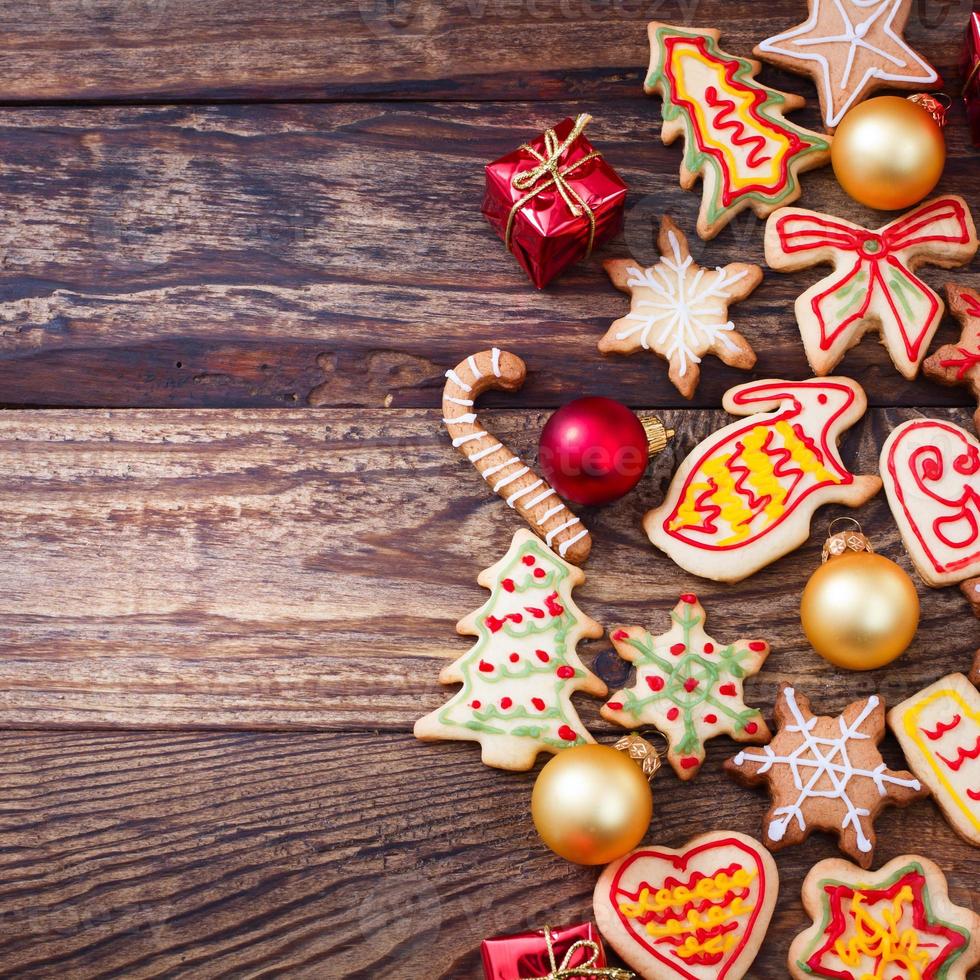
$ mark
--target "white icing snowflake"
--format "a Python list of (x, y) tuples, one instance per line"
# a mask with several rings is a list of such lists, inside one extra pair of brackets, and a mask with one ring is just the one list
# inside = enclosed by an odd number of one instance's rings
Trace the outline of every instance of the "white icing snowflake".
[[(804, 740), (789, 756), (776, 755), (768, 744), (760, 755), (744, 751), (735, 756), (734, 763), (739, 766), (745, 761), (763, 763), (757, 773), (764, 774), (776, 764), (789, 765), (799, 796), (793, 804), (775, 809), (767, 833), (773, 841), (782, 840), (792, 820), (796, 820), (801, 830), (807, 829), (802, 807), (806, 801), (816, 798), (838, 799), (845, 804), (846, 813), (840, 829), (854, 826), (858, 848), (865, 853), (872, 851), (872, 843), (865, 833), (860, 818), (870, 815), (869, 810), (855, 806), (847, 792), (848, 783), (855, 778), (872, 779), (882, 797), (886, 794), (886, 783), (920, 790), (919, 780), (906, 779), (888, 772), (884, 761), (874, 770), (854, 768), (848, 756), (847, 744), (849, 740), (863, 740), (871, 737), (858, 729), (879, 704), (879, 697), (872, 695), (854, 722), (847, 726), (842, 716), (837, 717), (841, 734), (834, 738), (815, 737), (812, 733), (818, 717), (804, 718), (797, 703), (794, 689), (786, 688), (785, 700), (797, 724), (785, 726), (785, 731), (801, 733)], [(814, 789), (825, 775), (832, 787), (825, 790)]]
[(703, 354), (718, 340), (734, 352), (740, 349), (724, 334), (734, 329), (733, 321), (713, 322), (708, 318), (723, 318), (726, 314), (731, 288), (749, 273), (744, 269), (729, 275), (721, 266), (712, 271), (699, 267), (689, 283), (688, 271), (695, 262), (690, 255), (684, 256), (676, 233), (670, 230), (668, 237), (674, 258), (664, 255), (655, 266), (645, 269), (632, 266), (627, 268), (629, 288), (647, 288), (656, 295), (653, 299), (635, 299), (632, 310), (623, 319), (636, 322), (634, 326), (616, 333), (616, 340), (624, 340), (639, 334), (639, 342), (647, 351), (652, 347), (669, 360), (676, 354), (680, 362), (679, 375), (684, 377), (689, 363), (700, 363), (699, 351)]

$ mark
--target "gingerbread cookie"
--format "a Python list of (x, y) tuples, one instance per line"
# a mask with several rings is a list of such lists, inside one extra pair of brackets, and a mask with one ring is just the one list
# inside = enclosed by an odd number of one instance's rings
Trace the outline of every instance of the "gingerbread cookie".
[(975, 255), (979, 243), (970, 210), (962, 198), (951, 195), (926, 202), (874, 232), (846, 220), (797, 208), (781, 209), (768, 219), (765, 236), (765, 255), (769, 266), (780, 271), (795, 271), (822, 263), (831, 264), (835, 270), (796, 298), (795, 313), (808, 360), (816, 376), (827, 375), (870, 328), (877, 329), (896, 368), (908, 379), (914, 378), (943, 315), (942, 299), (913, 272), (924, 263), (949, 268), (965, 264)]
[(809, 536), (809, 523), (816, 508), (828, 502), (859, 506), (876, 493), (882, 484), (876, 476), (856, 476), (847, 470), (836, 451), (841, 433), (863, 415), (867, 402), (861, 386), (846, 377), (798, 381), (761, 380), (737, 386), (726, 393), (723, 404), (728, 413), (751, 416), (718, 430), (698, 444), (679, 467), (662, 504), (646, 514), (643, 525), (651, 541), (689, 572), (715, 580), (735, 583), (799, 546)]
[(815, 828), (837, 833), (841, 850), (867, 869), (872, 864), (875, 839), (873, 822), (879, 811), (888, 804), (902, 806), (929, 793), (910, 772), (887, 770), (877, 747), (885, 732), (885, 708), (877, 695), (850, 704), (839, 717), (813, 716), (808, 699), (789, 686), (784, 684), (774, 706), (778, 731), (773, 741), (760, 750), (744, 750), (725, 763), (725, 769), (737, 780), (749, 786), (767, 782), (773, 803), (765, 818), (764, 842), (773, 850), (804, 841)]
[(717, 831), (691, 839), (683, 848), (642, 847), (605, 867), (595, 887), (593, 902), (597, 925), (606, 940), (645, 980), (738, 980), (746, 975), (759, 950), (775, 907), (779, 886), (777, 865), (766, 849), (749, 836), (731, 831)]
[(669, 217), (662, 220), (659, 236), (660, 261), (652, 267), (642, 268), (631, 259), (608, 259), (602, 264), (616, 288), (631, 294), (631, 311), (613, 323), (598, 345), (601, 353), (631, 354), (639, 350), (651, 350), (669, 363), (669, 379), (685, 397), (692, 398), (698, 383), (701, 357), (710, 351), (731, 366), (747, 370), (755, 365), (756, 354), (728, 317), (728, 306), (748, 296), (763, 279), (760, 266), (734, 263), (708, 271), (693, 261), (686, 238)]
[(911, 769), (928, 786), (950, 825), (969, 843), (980, 847), (980, 695), (963, 674), (955, 673), (941, 679), (898, 705), (888, 713), (888, 724), (900, 742)]
[(535, 532), (562, 557), (579, 566), (585, 561), (591, 549), (591, 538), (589, 532), (563, 502), (551, 486), (480, 424), (473, 406), (480, 393), (491, 388), (512, 391), (519, 389), (524, 383), (526, 372), (525, 361), (513, 354), (494, 348), (470, 356), (446, 373), (447, 380), (443, 396), (443, 419), (453, 443), (475, 466), (491, 488), (524, 518)]
[(950, 901), (945, 877), (938, 865), (915, 854), (899, 856), (872, 873), (840, 859), (824, 860), (815, 865), (807, 875), (802, 888), (803, 904), (814, 925), (796, 937), (789, 950), (788, 965), (793, 980), (900, 980), (963, 980), (980, 958), (980, 916)]
[(681, 187), (690, 190), (701, 177), (703, 198), (697, 225), (699, 236), (710, 240), (741, 211), (749, 207), (760, 219), (800, 197), (799, 173), (824, 165), (830, 159), (830, 139), (788, 121), (783, 114), (804, 105), (804, 99), (765, 86), (754, 78), (762, 66), (756, 61), (731, 55), (720, 48), (718, 29), (686, 29), (655, 22), (648, 24), (651, 58), (644, 89), (649, 94), (659, 92), (663, 100), (661, 138), (666, 145), (684, 135), (685, 150), (680, 172)]
[(414, 735), (421, 740), (455, 739), (481, 742), (483, 763), (512, 771), (532, 769), (538, 752), (556, 752), (564, 748), (594, 741), (579, 719), (570, 699), (579, 690), (604, 698), (608, 692), (606, 685), (583, 666), (574, 648), (581, 639), (602, 636), (602, 627), (579, 610), (571, 597), (571, 590), (585, 581), (584, 573), (550, 551), (527, 529), (518, 530), (505, 557), (479, 575), (478, 583), (492, 592), (490, 598), (475, 612), (462, 619), (457, 626), (459, 634), (479, 637), (472, 649), (440, 672), (439, 683), (464, 685), (448, 703), (415, 722)]
[(752, 52), (761, 59), (795, 73), (811, 76), (818, 88), (824, 123), (830, 130), (837, 127), (848, 110), (880, 88), (918, 90), (942, 84), (937, 71), (905, 42), (902, 36), (914, 0), (808, 0), (809, 14), (807, 21), (761, 42)]
[(980, 687), (980, 649), (977, 649), (969, 679), (976, 686)]
[(681, 780), (695, 777), (705, 757), (704, 742), (722, 733), (742, 742), (764, 743), (772, 737), (760, 712), (743, 704), (743, 680), (759, 672), (770, 651), (766, 641), (741, 639), (727, 645), (715, 642), (704, 630), (706, 615), (695, 594), (683, 594), (671, 613), (672, 627), (668, 632), (653, 638), (646, 629), (636, 626), (615, 629), (610, 635), (620, 657), (636, 665), (636, 686), (616, 692), (602, 709), (603, 718), (627, 728), (655, 725), (669, 741), (668, 760)]
[(980, 443), (972, 434), (950, 422), (926, 418), (909, 420), (896, 427), (885, 441), (880, 458), (880, 468), (889, 504), (907, 550), (920, 576), (926, 584), (937, 588), (980, 575)]
[(980, 577), (965, 580), (960, 586), (961, 590), (971, 606), (975, 615), (980, 619)]
[[(950, 283), (945, 286), (950, 311), (960, 323), (962, 330), (959, 343), (942, 346), (925, 360), (923, 367), (924, 374), (933, 381), (946, 385), (967, 387), (980, 405), (980, 295), (977, 291)], [(974, 415), (974, 427), (980, 434), (980, 406)]]

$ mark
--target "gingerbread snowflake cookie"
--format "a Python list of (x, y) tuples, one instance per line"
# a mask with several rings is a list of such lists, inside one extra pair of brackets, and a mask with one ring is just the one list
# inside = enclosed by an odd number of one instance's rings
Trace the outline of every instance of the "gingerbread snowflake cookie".
[(880, 88), (919, 90), (937, 85), (941, 80), (936, 70), (906, 43), (902, 35), (914, 0), (808, 0), (809, 16), (805, 22), (761, 42), (752, 52), (759, 58), (793, 72), (811, 76), (817, 86), (825, 126), (834, 129), (849, 109)]
[[(945, 287), (950, 311), (960, 323), (962, 330), (958, 343), (942, 346), (924, 361), (923, 373), (932, 380), (945, 385), (960, 385), (969, 389), (980, 405), (980, 292), (950, 283)], [(974, 415), (975, 428), (980, 435), (980, 406)]]
[(914, 379), (942, 317), (944, 307), (941, 298), (914, 273), (924, 263), (949, 268), (965, 264), (977, 253), (978, 244), (976, 229), (969, 209), (964, 199), (951, 195), (927, 202), (874, 232), (847, 220), (797, 208), (780, 209), (768, 219), (765, 236), (765, 255), (769, 266), (780, 271), (795, 271), (826, 262), (835, 270), (800, 295), (795, 302), (795, 313), (808, 360), (816, 376), (828, 374), (869, 329), (877, 329), (895, 366), (905, 378)]
[(629, 259), (610, 259), (602, 263), (614, 285), (631, 296), (631, 311), (613, 323), (598, 345), (601, 353), (631, 354), (640, 350), (651, 350), (669, 363), (669, 379), (685, 397), (691, 398), (698, 384), (701, 358), (707, 353), (712, 352), (727, 364), (745, 370), (754, 366), (756, 359), (753, 349), (728, 318), (728, 307), (748, 296), (762, 280), (763, 273), (759, 266), (744, 263), (734, 263), (711, 270), (700, 267), (690, 255), (687, 239), (671, 219), (665, 216), (661, 224), (659, 236), (660, 262), (646, 269)]
[(814, 924), (794, 939), (787, 962), (793, 980), (900, 980), (964, 980), (973, 966), (980, 962), (980, 917), (968, 909), (953, 904), (949, 898), (946, 878), (938, 866), (924, 857), (912, 854), (899, 856), (876, 871), (866, 871), (838, 858), (821, 861), (809, 871), (802, 888), (803, 904)]
[(530, 770), (539, 752), (557, 752), (566, 747), (595, 741), (581, 722), (570, 699), (574, 693), (582, 690), (602, 698), (608, 693), (606, 685), (582, 665), (575, 648), (580, 639), (601, 637), (603, 627), (580, 611), (570, 596), (573, 589), (585, 581), (584, 573), (550, 551), (528, 529), (517, 530), (506, 556), (479, 575), (478, 583), (492, 592), (490, 598), (475, 612), (458, 622), (458, 633), (478, 637), (474, 647), (438, 675), (441, 684), (462, 684), (462, 688), (444, 705), (415, 722), (414, 735), (421, 740), (455, 739), (480, 742), (484, 764), (510, 770)]
[(654, 22), (647, 25), (652, 55), (644, 88), (648, 94), (659, 93), (663, 100), (661, 138), (666, 145), (684, 136), (685, 150), (680, 172), (681, 187), (691, 190), (699, 178), (703, 181), (702, 202), (696, 229), (702, 238), (711, 239), (740, 212), (748, 207), (760, 218), (797, 199), (801, 193), (799, 174), (829, 162), (830, 146), (828, 138), (788, 121), (783, 113), (804, 106), (804, 99), (764, 86), (755, 77), (762, 66), (756, 61), (731, 55), (719, 47), (720, 32), (715, 29), (691, 29)]
[(888, 804), (903, 806), (929, 793), (910, 772), (893, 772), (886, 767), (877, 747), (885, 732), (885, 708), (877, 695), (852, 703), (838, 717), (814, 716), (808, 700), (791, 686), (784, 685), (776, 701), (775, 712), (778, 732), (771, 742), (759, 750), (744, 750), (725, 763), (725, 768), (735, 779), (749, 786), (767, 782), (773, 803), (765, 818), (764, 842), (773, 850), (804, 841), (815, 828), (837, 833), (841, 850), (867, 869), (872, 864), (875, 841), (874, 818)]
[(610, 634), (619, 656), (637, 665), (635, 687), (615, 692), (601, 711), (604, 718), (630, 729), (652, 724), (669, 739), (668, 760), (680, 778), (687, 781), (696, 775), (705, 757), (704, 741), (724, 733), (739, 741), (762, 743), (772, 737), (760, 712), (743, 704), (743, 681), (760, 670), (770, 651), (766, 641), (741, 639), (727, 645), (716, 642), (704, 631), (706, 613), (695, 595), (685, 593), (673, 609), (671, 630), (654, 638), (640, 626), (618, 628)]

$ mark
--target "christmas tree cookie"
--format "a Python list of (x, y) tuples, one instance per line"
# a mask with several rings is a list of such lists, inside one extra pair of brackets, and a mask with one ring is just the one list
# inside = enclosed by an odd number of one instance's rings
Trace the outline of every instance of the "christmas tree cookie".
[(964, 980), (973, 966), (980, 962), (980, 916), (951, 902), (945, 877), (938, 865), (918, 855), (901, 855), (872, 873), (840, 859), (823, 860), (813, 867), (804, 881), (802, 892), (804, 906), (814, 925), (796, 937), (791, 946), (787, 963), (793, 980)]
[(764, 743), (772, 737), (760, 712), (743, 704), (743, 680), (759, 672), (770, 651), (766, 641), (741, 639), (727, 645), (718, 643), (705, 633), (706, 613), (695, 595), (684, 594), (671, 613), (672, 627), (668, 632), (654, 638), (640, 626), (615, 629), (610, 636), (620, 657), (637, 665), (635, 687), (616, 692), (602, 709), (602, 716), (629, 729), (652, 724), (669, 739), (668, 760), (680, 778), (687, 781), (696, 775), (705, 757), (704, 741), (724, 733), (741, 742)]
[(571, 597), (572, 589), (585, 581), (584, 573), (555, 554), (528, 530), (518, 530), (505, 557), (479, 575), (478, 582), (492, 593), (482, 607), (458, 622), (458, 633), (478, 637), (469, 651), (441, 672), (439, 682), (463, 686), (445, 705), (415, 722), (414, 733), (420, 740), (468, 740), (481, 742), (483, 763), (503, 769), (526, 770), (533, 766), (538, 752), (556, 752), (567, 747), (594, 741), (580, 720), (569, 698), (579, 690), (601, 697), (607, 696), (606, 685), (582, 665), (575, 648), (580, 639), (601, 637), (603, 628), (577, 608)]
[(962, 331), (958, 342), (941, 347), (926, 359), (923, 365), (924, 374), (932, 380), (945, 385), (966, 387), (978, 402), (978, 408), (974, 415), (974, 426), (980, 435), (980, 292), (950, 283), (945, 287), (950, 311), (961, 325)]
[(644, 88), (648, 94), (657, 92), (663, 97), (661, 138), (666, 145), (684, 135), (685, 151), (680, 173), (681, 186), (690, 190), (700, 176), (703, 181), (703, 194), (697, 229), (703, 239), (713, 238), (738, 212), (750, 207), (760, 219), (801, 195), (798, 174), (827, 163), (830, 153), (829, 138), (789, 122), (783, 113), (803, 106), (804, 99), (765, 86), (754, 78), (761, 67), (757, 61), (728, 54), (718, 46), (720, 31), (713, 29), (695, 30), (653, 22), (648, 27), (652, 56)]

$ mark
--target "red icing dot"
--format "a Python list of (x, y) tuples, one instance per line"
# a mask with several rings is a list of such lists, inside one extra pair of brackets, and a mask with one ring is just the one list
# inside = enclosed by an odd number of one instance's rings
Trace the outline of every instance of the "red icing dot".
[(704, 653), (709, 654), (714, 653), (714, 644), (710, 642), (706, 642), (704, 645)]
[(614, 711), (621, 711), (624, 705), (620, 702), (611, 701), (607, 703), (606, 707)]
[(820, 404), (827, 404), (827, 395), (823, 393), (818, 393), (817, 399)]
[(646, 681), (651, 690), (655, 692), (662, 690), (664, 686), (664, 679), (658, 676), (653, 675), (646, 677)]
[(471, 707), (476, 710), (480, 709), (482, 705), (480, 700), (474, 699), (471, 703)]
[(493, 633), (499, 632), (503, 625), (503, 620), (491, 615), (486, 618), (485, 622), (489, 630)]
[(578, 737), (574, 730), (567, 725), (562, 725), (558, 732), (559, 737), (567, 741), (576, 741)]
[(697, 767), (700, 763), (698, 759), (694, 757), (685, 757), (680, 760), (681, 768), (688, 769)]
[(538, 659), (543, 663), (548, 663), (550, 659), (549, 654), (545, 651), (541, 649), (537, 649), (535, 653)]
[(531, 699), (532, 705), (538, 710), (544, 711), (545, 707), (545, 702), (540, 698), (536, 697)]
[(535, 563), (535, 558), (530, 555), (526, 555), (522, 557), (522, 562), (527, 566), (533, 566)]
[(719, 687), (719, 693), (725, 696), (736, 696), (737, 690), (734, 683), (727, 683)]
[(501, 708), (505, 710), (510, 708), (513, 703), (511, 698), (506, 696), (501, 698), (500, 703)]
[(621, 629), (613, 632), (612, 638), (617, 641), (623, 641), (629, 638), (629, 633), (625, 630)]
[(758, 725), (754, 722), (750, 722), (745, 725), (745, 729), (746, 733), (751, 734), (755, 734), (758, 730)]
[(672, 721), (677, 719), (679, 715), (679, 709), (676, 707), (672, 707), (667, 713), (667, 718)]
[(574, 677), (575, 672), (573, 668), (564, 664), (563, 666), (559, 667), (556, 673), (559, 678), (566, 679)]
[(518, 654), (516, 652), (509, 654), (509, 659), (511, 663), (517, 663), (520, 659)]
[(684, 681), (684, 686), (685, 690), (689, 693), (693, 691), (698, 687), (699, 683), (697, 679), (693, 677), (689, 677)]
[(479, 663), (479, 671), (487, 673), (492, 672), (494, 669), (493, 665), (481, 659)]
[(564, 608), (558, 601), (558, 593), (554, 592), (546, 597), (544, 601), (548, 612), (554, 617), (562, 616), (564, 612)]
[(535, 568), (533, 574), (537, 578), (541, 578), (545, 577), (547, 573), (544, 569), (540, 568)]
[(710, 713), (705, 715), (704, 719), (705, 723), (709, 724), (713, 724), (717, 722), (717, 717), (714, 713)]
[(529, 613), (536, 619), (540, 619), (544, 618), (545, 613), (541, 609), (534, 607), (526, 606), (525, 610)]
[(692, 593), (685, 593), (680, 596), (680, 600), (685, 603), (689, 604), (693, 604), (697, 602), (697, 596)]
[(684, 653), (686, 648), (683, 643), (676, 643), (670, 647), (670, 652), (676, 656), (678, 656)]
[(768, 647), (767, 643), (763, 641), (751, 641), (748, 645), (750, 650), (757, 652), (765, 651)]
[(501, 581), (501, 586), (508, 592), (514, 592), (515, 588), (515, 585), (512, 579), (506, 578)]

